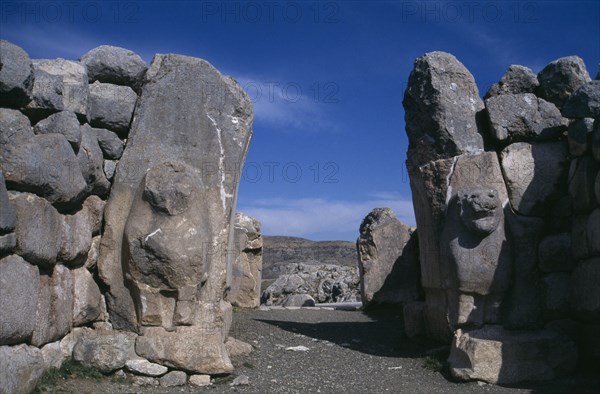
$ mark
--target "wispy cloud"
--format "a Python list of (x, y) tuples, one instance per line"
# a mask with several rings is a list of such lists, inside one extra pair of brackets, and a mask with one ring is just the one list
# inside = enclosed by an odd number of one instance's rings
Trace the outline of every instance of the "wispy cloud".
[(338, 86), (332, 82), (316, 82), (308, 84), (291, 80), (285, 80), (273, 78), (255, 78), (231, 73), (241, 86), (248, 94), (254, 106), (255, 120), (279, 128), (283, 131), (324, 132), (340, 132), (340, 125), (331, 120), (331, 109), (337, 102), (337, 94)]
[(238, 210), (246, 213), (260, 220), (262, 224), (262, 233), (269, 235), (284, 235), (305, 237), (315, 239), (339, 239), (354, 240), (358, 235), (360, 223), (371, 210), (378, 207), (388, 207), (392, 209), (400, 220), (414, 227), (415, 221), (412, 201), (395, 193), (371, 193), (364, 201), (353, 201), (317, 198), (281, 199), (283, 198), (262, 199), (240, 204)]

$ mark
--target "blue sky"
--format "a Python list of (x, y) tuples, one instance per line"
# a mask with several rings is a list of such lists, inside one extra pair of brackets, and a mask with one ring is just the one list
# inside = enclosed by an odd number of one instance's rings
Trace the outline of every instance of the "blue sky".
[(255, 105), (254, 135), (239, 191), (238, 209), (253, 215), (263, 222), (263, 233), (270, 235), (295, 235), (315, 239), (356, 240), (361, 219), (374, 207), (392, 207), (400, 219), (414, 226), (410, 189), (405, 168), (407, 141), (404, 129), (403, 93), (414, 59), (429, 51), (440, 50), (453, 53), (475, 75), (482, 96), (490, 85), (499, 79), (510, 64), (522, 64), (538, 72), (544, 65), (559, 57), (576, 54), (582, 57), (594, 78), (600, 57), (600, 2), (596, 1), (219, 1), (4, 1), (0, 2), (0, 36), (23, 47), (33, 58), (77, 58), (98, 45), (107, 44), (129, 48), (150, 62), (154, 53), (177, 53), (204, 58), (224, 73), (233, 76), (247, 90)]

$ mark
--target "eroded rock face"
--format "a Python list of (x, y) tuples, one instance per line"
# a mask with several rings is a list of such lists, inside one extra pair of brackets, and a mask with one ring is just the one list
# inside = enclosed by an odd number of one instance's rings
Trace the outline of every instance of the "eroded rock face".
[(376, 208), (365, 217), (360, 228), (360, 235), (357, 241), (358, 261), (360, 276), (361, 300), (364, 307), (373, 304), (403, 304), (417, 300), (420, 295), (420, 270), (418, 258), (418, 244), (416, 232), (397, 219), (393, 211), (388, 208)]
[(16, 346), (0, 346), (0, 379), (2, 391), (8, 393), (29, 393), (34, 389), (37, 383), (44, 373), (46, 369), (41, 349), (23, 344)]
[(135, 357), (134, 346), (136, 337), (135, 333), (109, 330), (94, 330), (87, 328), (78, 330), (75, 340), (73, 351), (73, 358), (82, 364), (87, 367), (94, 368), (104, 373), (109, 373), (124, 367), (127, 361)]
[(166, 352), (177, 351), (177, 343), (186, 343), (181, 335), (192, 337), (201, 328), (211, 326), (214, 334), (194, 339), (198, 344), (192, 358), (186, 356), (182, 360), (156, 351), (153, 344), (148, 351), (156, 359), (170, 359), (173, 365), (189, 370), (211, 369), (211, 373), (225, 373), (232, 368), (222, 345), (229, 325), (226, 305), (223, 301), (228, 263), (227, 251), (233, 241), (231, 230), (240, 166), (246, 155), (251, 133), (252, 111), (249, 99), (233, 80), (223, 76), (208, 63), (200, 59), (176, 55), (156, 55), (148, 72), (137, 106), (127, 145), (118, 165), (110, 198), (105, 210), (105, 224), (98, 263), (99, 275), (108, 288), (107, 299), (110, 318), (115, 328), (137, 331), (144, 327), (157, 326), (154, 330), (170, 329), (169, 335), (155, 335), (147, 328), (141, 330), (145, 339), (155, 344), (163, 343)]
[(539, 83), (536, 76), (531, 69), (520, 65), (511, 65), (507, 70), (498, 83), (494, 83), (485, 96), (486, 99), (494, 96), (505, 94), (510, 94), (533, 93), (539, 85)]

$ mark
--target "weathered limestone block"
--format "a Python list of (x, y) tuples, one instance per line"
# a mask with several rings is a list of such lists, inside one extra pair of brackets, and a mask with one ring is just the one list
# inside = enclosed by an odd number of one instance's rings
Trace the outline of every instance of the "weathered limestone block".
[(135, 359), (133, 360), (128, 360), (125, 365), (125, 368), (129, 371), (136, 374), (156, 377), (161, 376), (168, 372), (168, 368), (164, 366), (158, 364), (152, 363), (147, 360), (141, 359)]
[(103, 168), (103, 153), (99, 145), (95, 134), (90, 126), (87, 124), (81, 127), (82, 140), (81, 141), (81, 148), (77, 154), (77, 158), (82, 175), (86, 183), (86, 194), (94, 194), (102, 197), (107, 195), (110, 188), (110, 182), (106, 179)]
[(73, 277), (71, 271), (63, 265), (56, 265), (53, 270), (52, 275), (40, 275), (35, 328), (31, 340), (31, 344), (39, 347), (47, 343), (58, 340), (65, 336), (71, 329), (73, 325)]
[(505, 94), (533, 93), (539, 85), (536, 74), (534, 74), (532, 70), (526, 67), (519, 65), (511, 65), (507, 70), (498, 83), (493, 84), (485, 95), (485, 99), (495, 96)]
[(144, 75), (147, 69), (147, 65), (140, 56), (131, 51), (124, 48), (106, 45), (102, 45), (91, 50), (83, 56), (80, 61), (87, 69), (90, 84), (95, 81), (120, 85), (127, 85), (137, 90), (142, 84)]
[(540, 269), (545, 272), (570, 271), (574, 268), (574, 262), (571, 253), (571, 233), (562, 233), (545, 237), (539, 244), (539, 261)]
[(595, 179), (600, 168), (600, 163), (588, 156), (584, 156), (571, 161), (568, 178), (568, 189), (573, 201), (573, 208), (575, 212), (588, 212), (597, 206), (595, 192)]
[(475, 153), (483, 151), (483, 139), (478, 130), (476, 116), (484, 107), (474, 79), (470, 72), (453, 55), (443, 52), (430, 52), (417, 59), (410, 75), (403, 103), (405, 109), (406, 129), (409, 139), (408, 161), (415, 167), (434, 160), (448, 158), (465, 153)]
[(149, 327), (144, 329), (144, 335), (137, 338), (135, 348), (137, 354), (153, 362), (194, 373), (215, 374), (232, 372), (233, 368), (223, 342), (221, 328), (216, 325), (208, 326), (179, 326), (175, 332), (169, 332), (161, 327)]
[(499, 326), (486, 326), (482, 328), (469, 331), (457, 330), (452, 345), (449, 360), (451, 374), (459, 380), (478, 380), (495, 384), (507, 384), (528, 381), (550, 380), (574, 371), (577, 360), (577, 351), (575, 343), (567, 337), (551, 330), (529, 331), (513, 331), (505, 330)]
[[(194, 349), (193, 361), (196, 369), (205, 361), (213, 366), (213, 373), (227, 372), (231, 365), (222, 346), (225, 336), (223, 329), (227, 324), (221, 304), (225, 290), (228, 255), (217, 252), (231, 248), (233, 213), (241, 165), (247, 152), (251, 132), (252, 110), (248, 97), (232, 79), (224, 77), (204, 60), (177, 55), (156, 55), (146, 75), (146, 82), (137, 104), (126, 149), (121, 157), (105, 212), (105, 223), (98, 265), (99, 275), (109, 290), (106, 294), (111, 321), (115, 328), (138, 331), (141, 324), (163, 325), (192, 324), (178, 329), (192, 331), (214, 326), (215, 335), (205, 336), (201, 346), (186, 346)], [(169, 334), (178, 346), (184, 346), (185, 340), (177, 340), (180, 332)], [(159, 178), (160, 174), (170, 174), (170, 178)], [(178, 223), (187, 232), (179, 233)], [(169, 267), (183, 270), (170, 272)], [(175, 179), (188, 181), (179, 184)], [(132, 297), (128, 286), (134, 289)]]
[(65, 109), (62, 93), (63, 85), (63, 77), (59, 75), (50, 74), (34, 65), (33, 77), (34, 76), (32, 92), (31, 93), (32, 100), (27, 105), (24, 110), (27, 115), (34, 123), (46, 117), (51, 114)]
[(0, 345), (7, 345), (25, 342), (31, 337), (35, 324), (35, 316), (38, 299), (39, 273), (37, 267), (30, 265), (19, 256), (11, 255), (0, 260)]
[(425, 302), (419, 301), (404, 304), (403, 308), (404, 326), (404, 331), (408, 338), (413, 339), (426, 336), (427, 330), (426, 330), (424, 310), (425, 308)]
[(508, 215), (508, 227), (513, 255), (513, 285), (504, 301), (504, 312), (502, 324), (506, 329), (531, 329), (538, 328), (542, 322), (542, 291), (539, 285), (538, 254), (538, 247), (533, 247), (539, 244), (545, 225), (544, 220), (539, 218), (516, 215)]
[(260, 222), (253, 218), (237, 211), (235, 215), (234, 236), (234, 250), (229, 252), (236, 253), (236, 257), (232, 267), (228, 271), (231, 277), (228, 281), (230, 287), (226, 297), (226, 300), (235, 306), (247, 308), (254, 308), (260, 306), (261, 288), (262, 260), (262, 250), (263, 242), (260, 230)]
[(504, 94), (487, 99), (485, 103), (491, 124), (492, 135), (498, 141), (510, 140), (514, 141), (543, 140), (552, 139), (560, 136), (566, 128), (560, 112), (556, 106), (530, 93), (522, 94)]
[(600, 207), (597, 208), (589, 215), (587, 223), (587, 244), (591, 255), (594, 256), (600, 257)]
[(11, 254), (16, 247), (16, 236), (13, 232), (16, 225), (16, 216), (14, 207), (10, 204), (8, 195), (2, 170), (0, 168), (0, 257)]
[(600, 323), (600, 285), (600, 258), (593, 258), (579, 262), (572, 275), (571, 300), (571, 307), (578, 319), (589, 322)]
[(17, 346), (0, 346), (0, 388), (3, 393), (27, 394), (33, 391), (39, 380), (45, 372), (46, 368), (41, 350), (35, 347), (22, 344)]
[(109, 373), (124, 367), (127, 361), (131, 359), (136, 358), (134, 350), (135, 340), (137, 335), (130, 332), (111, 330), (94, 330), (86, 327), (80, 330), (76, 336), (73, 351), (73, 358), (82, 364), (87, 367), (94, 368), (104, 373)]
[(522, 215), (544, 215), (548, 213), (545, 204), (562, 193), (561, 185), (566, 177), (568, 161), (566, 143), (560, 142), (534, 143), (530, 144), (522, 142), (511, 144), (499, 154), (512, 208)]
[(582, 119), (577, 119), (569, 125), (568, 132), (569, 151), (572, 156), (580, 156), (584, 154), (588, 151), (593, 131), (594, 119), (592, 118), (584, 118)]
[(79, 326), (96, 321), (100, 317), (103, 307), (101, 293), (90, 272), (84, 266), (76, 269), (72, 270), (73, 282), (73, 326)]
[(48, 201), (35, 195), (28, 193), (19, 193), (11, 192), (9, 196), (11, 204), (14, 206), (17, 218), (15, 232), (17, 240), (16, 254), (20, 255), (29, 262), (44, 267), (52, 267), (56, 262), (57, 256), (61, 247), (61, 239), (62, 217)]
[(572, 94), (564, 105), (563, 114), (567, 117), (573, 118), (600, 117), (600, 81), (594, 80), (583, 85)]
[(81, 141), (81, 135), (80, 124), (75, 114), (67, 111), (61, 111), (46, 118), (37, 123), (34, 127), (34, 132), (37, 134), (50, 134), (55, 133), (64, 135), (67, 140), (71, 145), (75, 153), (79, 152), (79, 148)]
[(60, 228), (60, 245), (58, 253), (58, 260), (62, 263), (69, 266), (75, 266), (80, 265), (85, 261), (92, 242), (92, 232), (94, 223), (90, 219), (90, 215), (87, 208), (84, 205), (83, 208), (76, 213), (71, 215), (65, 215), (61, 217), (62, 221)]
[(88, 98), (89, 94), (88, 83), (88, 75), (85, 67), (78, 62), (60, 59), (48, 60), (33, 60), (34, 68), (38, 69), (52, 75), (62, 77), (62, 92), (63, 110), (71, 111), (85, 118), (88, 112)]
[(592, 139), (591, 143), (592, 149), (592, 154), (595, 160), (600, 161), (600, 120), (595, 120), (594, 125), (594, 129), (592, 135)]
[(91, 128), (95, 135), (98, 141), (99, 146), (102, 150), (105, 159), (116, 160), (120, 159), (122, 155), (124, 149), (124, 145), (123, 141), (119, 138), (117, 134), (111, 131), (106, 129), (96, 128)]
[(136, 93), (129, 86), (122, 86), (105, 83), (95, 82), (89, 86), (89, 116), (91, 125), (95, 127), (106, 128), (117, 132), (124, 133), (128, 131), (131, 120), (137, 99)]
[(542, 69), (537, 76), (540, 85), (536, 93), (539, 96), (561, 108), (568, 98), (572, 94), (581, 86), (591, 81), (590, 77), (583, 60), (577, 56), (569, 56), (555, 60)]
[(542, 277), (542, 283), (544, 304), (543, 305), (544, 318), (547, 320), (554, 320), (568, 318), (569, 314), (571, 286), (571, 274), (567, 272), (555, 272)]
[(0, 209), (1, 207), (0, 216), (0, 234), (4, 234), (9, 233), (14, 231), (16, 224), (16, 216), (15, 211), (13, 207), (9, 202), (9, 198), (5, 183), (3, 172), (0, 169)]
[(0, 106), (5, 106), (13, 108), (18, 108), (24, 106), (30, 101), (30, 97), (33, 81), (33, 70), (31, 60), (25, 51), (21, 48), (5, 40), (0, 40)]
[(84, 191), (85, 182), (79, 173), (79, 167), (74, 152), (65, 137), (59, 134), (34, 135), (28, 119), (18, 111), (6, 109), (0, 109), (0, 168), (3, 172), (7, 185), (14, 189), (33, 192), (43, 196), (58, 207), (72, 206), (77, 203)]
[(374, 304), (402, 304), (418, 300), (420, 291), (420, 270), (418, 258), (418, 244), (417, 235), (415, 231), (397, 219), (393, 211), (388, 208), (376, 208), (365, 217), (360, 227), (360, 235), (357, 241), (358, 263), (360, 275), (361, 301), (365, 307)]

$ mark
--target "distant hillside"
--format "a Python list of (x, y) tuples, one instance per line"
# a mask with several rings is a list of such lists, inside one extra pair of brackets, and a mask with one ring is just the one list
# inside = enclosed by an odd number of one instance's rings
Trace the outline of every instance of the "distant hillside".
[(262, 279), (275, 279), (280, 275), (281, 271), (280, 267), (290, 264), (299, 263), (303, 263), (311, 265), (322, 264), (332, 264), (353, 267), (357, 267), (357, 258), (356, 247), (354, 243), (345, 241), (313, 241), (297, 237), (279, 236), (263, 236), (264, 243), (263, 250), (263, 264)]

